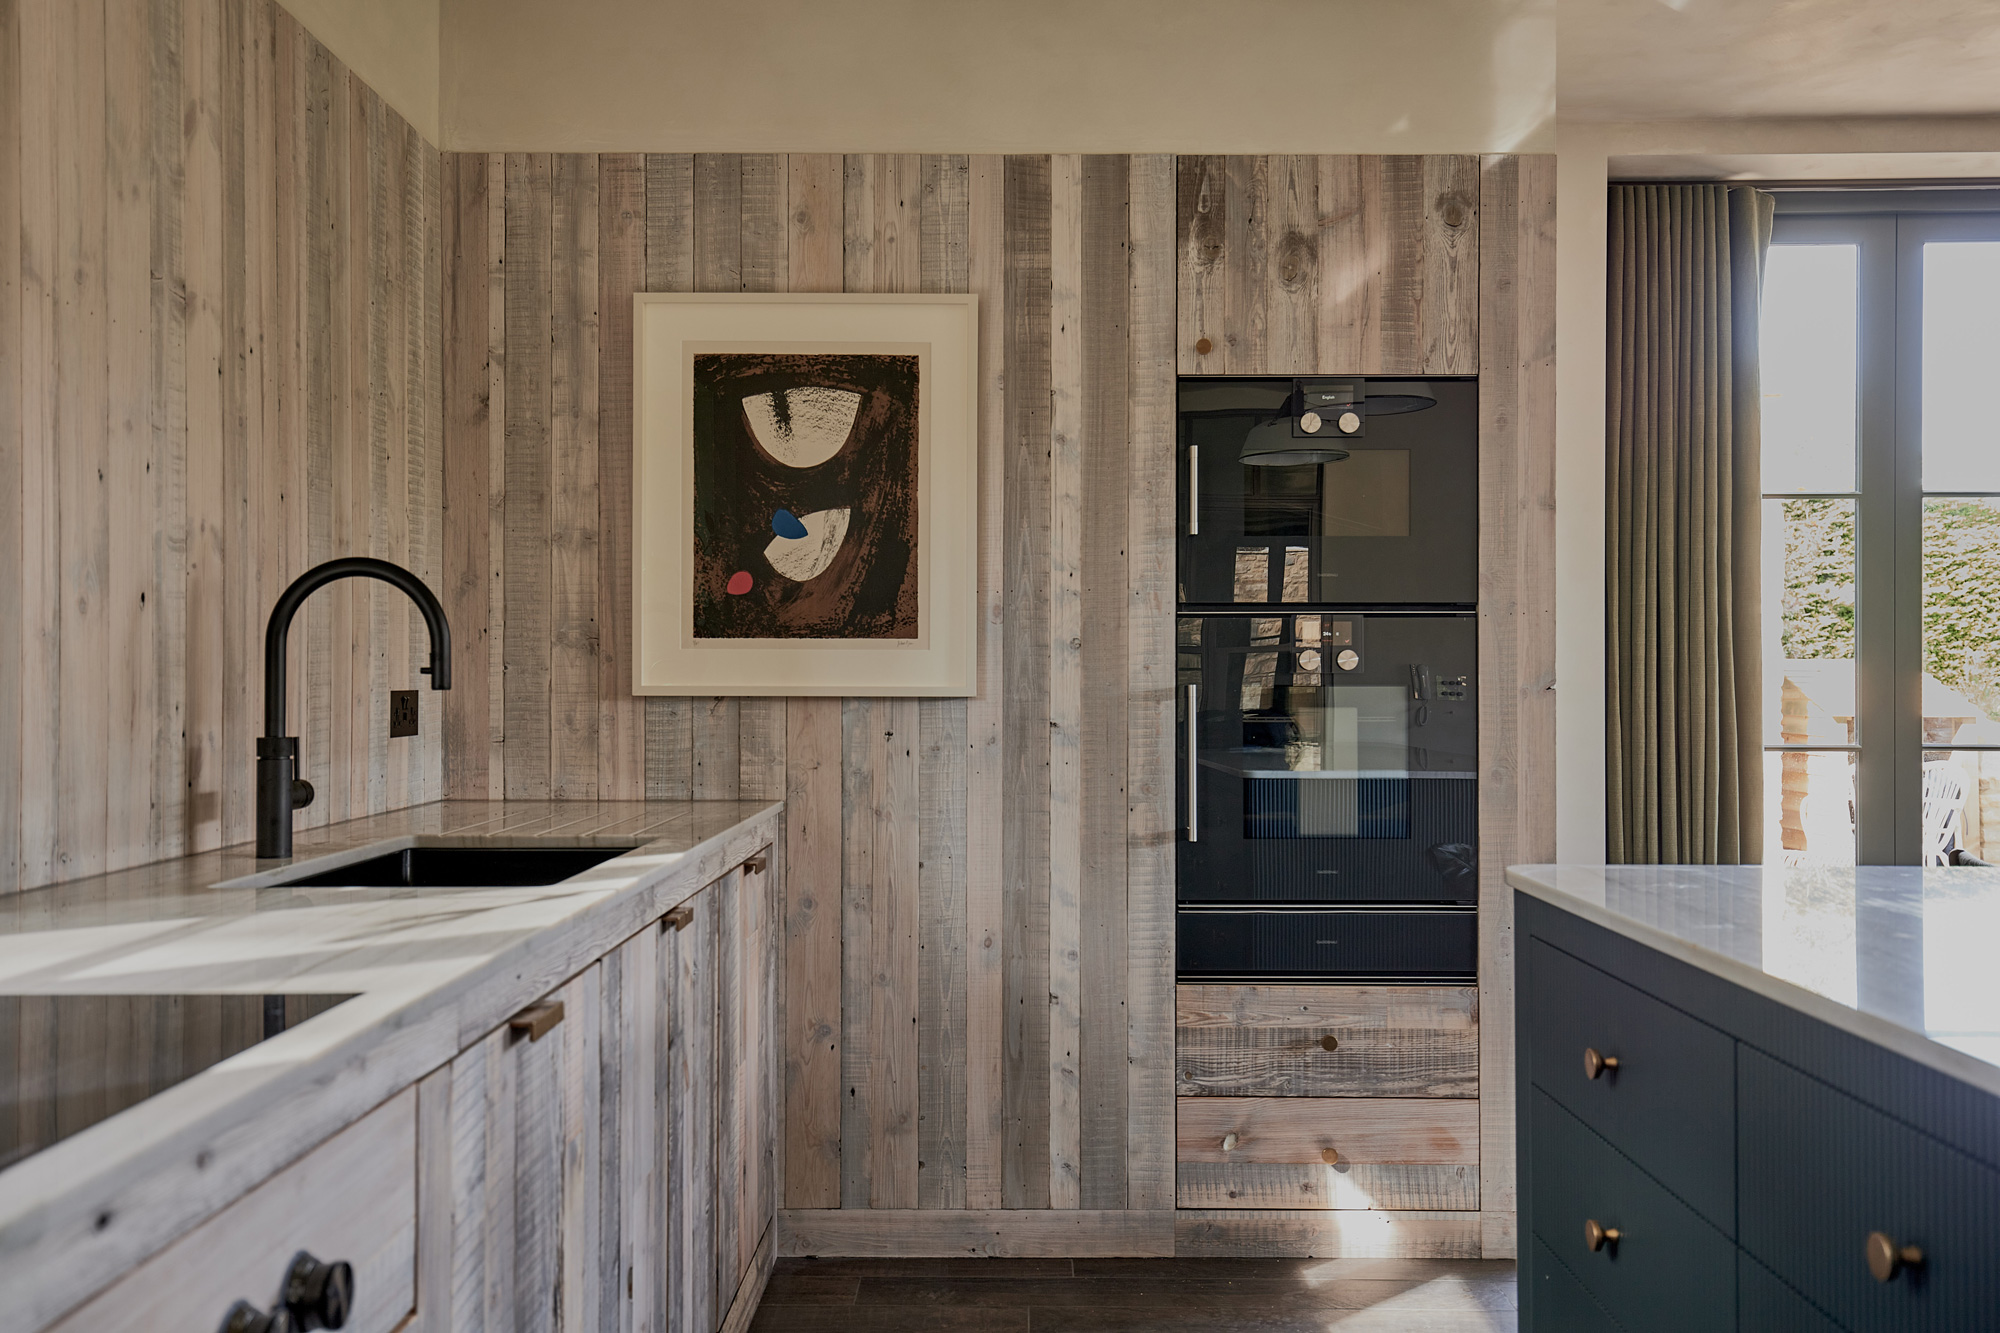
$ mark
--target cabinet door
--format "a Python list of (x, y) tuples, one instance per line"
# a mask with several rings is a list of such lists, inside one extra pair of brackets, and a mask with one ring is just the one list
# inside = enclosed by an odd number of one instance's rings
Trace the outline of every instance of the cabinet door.
[(775, 966), (770, 934), (774, 908), (767, 850), (707, 891), (718, 895), (717, 1020), (719, 1046), (717, 1156), (718, 1202), (717, 1233), (717, 1300), (725, 1314), (750, 1271), (773, 1214), (772, 1176), (775, 1169), (775, 1087), (771, 1070), (775, 1039)]
[[(662, 933), (661, 981), (667, 1001), (668, 1065), (663, 1109), (665, 1185), (666, 1326), (670, 1333), (713, 1333), (722, 1314), (717, 1301), (717, 1068), (718, 1056), (716, 963), (720, 930), (719, 893), (713, 885), (685, 902), (686, 924)], [(739, 1054), (731, 1052), (726, 1063), (738, 1064)]]
[(438, 1115), (449, 1127), (436, 1151), (445, 1159), (425, 1163), (426, 1197), (422, 1206), (423, 1249), (451, 1268), (419, 1286), (427, 1327), (524, 1333), (586, 1327), (598, 1322), (594, 1303), (605, 1271), (599, 1179), (603, 1124), (601, 1035), (603, 966), (594, 964), (522, 1015), (560, 1003), (561, 1019), (529, 1029), (505, 1024), (453, 1060), (448, 1081), (426, 1080), (425, 1092), (448, 1102)]
[(605, 1275), (598, 1292), (598, 1328), (606, 1333), (649, 1333), (663, 1326), (664, 1267), (663, 1212), (665, 1193), (659, 1167), (663, 1138), (662, 1070), (666, 1064), (662, 974), (663, 935), (655, 923), (637, 934), (602, 960), (603, 1019), (600, 1046), (600, 1255)]

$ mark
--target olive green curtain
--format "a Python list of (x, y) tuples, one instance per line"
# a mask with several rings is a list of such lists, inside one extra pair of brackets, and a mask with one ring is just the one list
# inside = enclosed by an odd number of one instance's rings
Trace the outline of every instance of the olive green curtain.
[(1622, 185), (1610, 188), (1607, 357), (1607, 859), (1614, 863), (1752, 864), (1762, 859), (1762, 814), (1758, 309), (1774, 207), (1769, 193), (1719, 185)]

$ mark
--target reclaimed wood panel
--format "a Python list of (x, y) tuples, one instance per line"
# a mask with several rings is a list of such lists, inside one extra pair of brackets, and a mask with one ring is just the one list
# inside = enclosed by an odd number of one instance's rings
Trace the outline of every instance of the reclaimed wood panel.
[(1289, 1209), (1227, 1210), (1189, 1208), (1172, 1213), (1175, 1257), (1414, 1258), (1439, 1259), (1480, 1259), (1479, 1214), (1462, 1211), (1324, 1210)]
[(1127, 798), (1126, 857), (1127, 1207), (1149, 1210), (1169, 1206), (1173, 1182), (1168, 1150), (1173, 1072), (1175, 854), (1174, 843), (1174, 715), (1175, 409), (1174, 370), (1175, 168), (1170, 155), (1134, 156), (1128, 172), (1131, 301), (1128, 313), (1127, 651)]
[(1276, 156), (1182, 157), (1178, 163), (1179, 302), (1178, 365), (1187, 374), (1473, 374), (1477, 369), (1480, 296), (1479, 161), (1471, 156)]
[(1481, 187), (1480, 506), (1480, 999), (1489, 1021), (1481, 1030), (1483, 1243), (1488, 1257), (1513, 1257), (1516, 1247), (1512, 897), (1501, 874), (1506, 865), (1555, 859), (1555, 462), (1555, 167), (1553, 157), (1493, 156), (1483, 161)]
[(594, 799), (598, 796), (600, 730), (597, 591), (599, 579), (598, 298), (598, 160), (593, 154), (562, 154), (552, 159), (550, 257), (548, 586), (550, 594), (549, 703), (549, 795), (556, 799)]
[(785, 1074), (785, 1207), (830, 1208), (840, 1204), (842, 1106), (843, 971), (842, 962), (842, 702), (831, 697), (788, 700), (784, 910), (785, 1022), (783, 1038)]
[(1183, 1162), (1177, 1168), (1176, 1200), (1180, 1208), (1241, 1209), (1329, 1209), (1453, 1211), (1478, 1209), (1478, 1169), (1476, 1164), (1423, 1164), (1355, 1162), (1328, 1166), (1316, 1160), (1309, 1163)]
[(717, 933), (713, 943), (715, 1002), (715, 1136), (712, 1145), (716, 1183), (714, 1253), (717, 1298), (725, 1300), (736, 1290), (739, 1250), (746, 1223), (744, 1154), (748, 1145), (744, 1122), (748, 1088), (746, 1042), (744, 897), (741, 870), (733, 870), (705, 892), (716, 897)]
[[(1191, 985), (1178, 988), (1176, 1026), (1176, 1094), (1182, 1096), (1277, 1096), (1310, 1097), (1369, 1096), (1477, 1097), (1479, 1080), (1476, 992), (1466, 987), (1250, 986)], [(1330, 1052), (1320, 1043), (1329, 1036), (1338, 1044)]]
[[(269, 604), (310, 558), (357, 550), (407, 562), (428, 578), (441, 522), (432, 480), (442, 397), (433, 375), (439, 210), (436, 154), (271, 0), (110, 0), (106, 5), (25, 5), (0, 16), (0, 317), (9, 372), (0, 400), (0, 478), (8, 495), (0, 599), (0, 894), (246, 839), (253, 828), (252, 740), (261, 729), (260, 641)], [(323, 798), (298, 816), (302, 827), (429, 798), (443, 749), (438, 727), (394, 749), (370, 722), (414, 649), (403, 613), (355, 616), (351, 589), (316, 597), (299, 625), (288, 715)], [(380, 311), (357, 322), (354, 312), (379, 296)], [(357, 415), (356, 386), (375, 406)]]
[(978, 584), (981, 614), (977, 695), (966, 702), (966, 833), (965, 1208), (996, 1208), (1002, 1200), (1004, 955), (1003, 826), (1004, 734), (1003, 675), (1006, 595), (1003, 589), (1005, 449), (1005, 159), (988, 155), (968, 159), (967, 283), (980, 298), (978, 413), (980, 495)]
[(671, 992), (668, 1040), (670, 1062), (666, 1133), (666, 1257), (667, 1327), (673, 1333), (705, 1333), (714, 1328), (717, 1311), (716, 1223), (717, 1219), (717, 1000), (715, 955), (720, 929), (718, 894), (711, 885), (689, 901), (694, 917), (684, 928), (664, 931), (662, 957)]
[[(1469, 1210), (1478, 1208), (1479, 1103), (1471, 1100), (1360, 1098), (1198, 1098), (1181, 1098), (1177, 1108), (1177, 1200), (1182, 1208), (1343, 1208)], [(1334, 1163), (1323, 1160), (1326, 1149), (1338, 1154)]]
[(1003, 587), (1009, 631), (1003, 645), (1003, 721), (1007, 767), (1002, 783), (1002, 850), (1004, 983), (1002, 1203), (1007, 1208), (1044, 1208), (1050, 1203), (1048, 950), (1050, 741), (1049, 691), (1051, 168), (1047, 157), (1009, 156), (1005, 165), (1005, 442)]
[(644, 158), (637, 154), (606, 154), (599, 159), (597, 252), (599, 343), (597, 378), (598, 499), (596, 612), (598, 791), (603, 799), (635, 799), (645, 796), (645, 708), (632, 692), (632, 505), (630, 484), (633, 443), (632, 293), (646, 289), (646, 179)]

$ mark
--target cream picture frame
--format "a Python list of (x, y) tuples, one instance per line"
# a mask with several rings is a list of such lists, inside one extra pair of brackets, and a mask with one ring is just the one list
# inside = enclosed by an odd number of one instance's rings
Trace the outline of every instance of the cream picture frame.
[[(749, 294), (642, 293), (634, 295), (633, 690), (635, 695), (965, 697), (977, 692), (977, 296), (961, 294)], [(914, 355), (920, 364), (916, 460), (916, 630), (913, 638), (696, 637), (694, 357), (711, 352), (786, 355)]]

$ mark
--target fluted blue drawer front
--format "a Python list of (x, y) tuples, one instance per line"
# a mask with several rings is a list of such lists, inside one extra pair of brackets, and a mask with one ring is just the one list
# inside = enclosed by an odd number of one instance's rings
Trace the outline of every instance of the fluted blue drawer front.
[(1522, 1293), (1524, 1310), (1532, 1310), (1533, 1328), (1537, 1333), (1597, 1333), (1614, 1325), (1606, 1311), (1556, 1258), (1545, 1242), (1533, 1238), (1534, 1255), (1531, 1267), (1533, 1289)]
[(1738, 1250), (1739, 1328), (1747, 1331), (1782, 1330), (1786, 1333), (1843, 1333), (1840, 1328), (1753, 1258)]
[[(1735, 1098), (1734, 1039), (1720, 1031), (1537, 938), (1529, 941), (1531, 1076), (1534, 1082), (1725, 1233), (1733, 1234), (1735, 1223)], [(1586, 1048), (1617, 1059), (1618, 1066), (1589, 1079), (1585, 1069)]]
[[(1730, 1240), (1538, 1088), (1532, 1095), (1532, 1178), (1522, 1183), (1533, 1193), (1528, 1208), (1538, 1240), (1568, 1268), (1620, 1325), (1637, 1333), (1714, 1333), (1736, 1327), (1736, 1251)], [(1586, 1244), (1586, 1223), (1591, 1220), (1621, 1233), (1618, 1241), (1594, 1252)], [(1539, 1303), (1533, 1311), (1537, 1333), (1547, 1328)]]
[[(1954, 1149), (1748, 1046), (1739, 1048), (1740, 1240), (1745, 1249), (1854, 1333), (2000, 1328), (2000, 1175)], [(1884, 1282), (1873, 1279), (1866, 1261), (1867, 1237), (1875, 1231), (1922, 1250), (1923, 1262)]]

